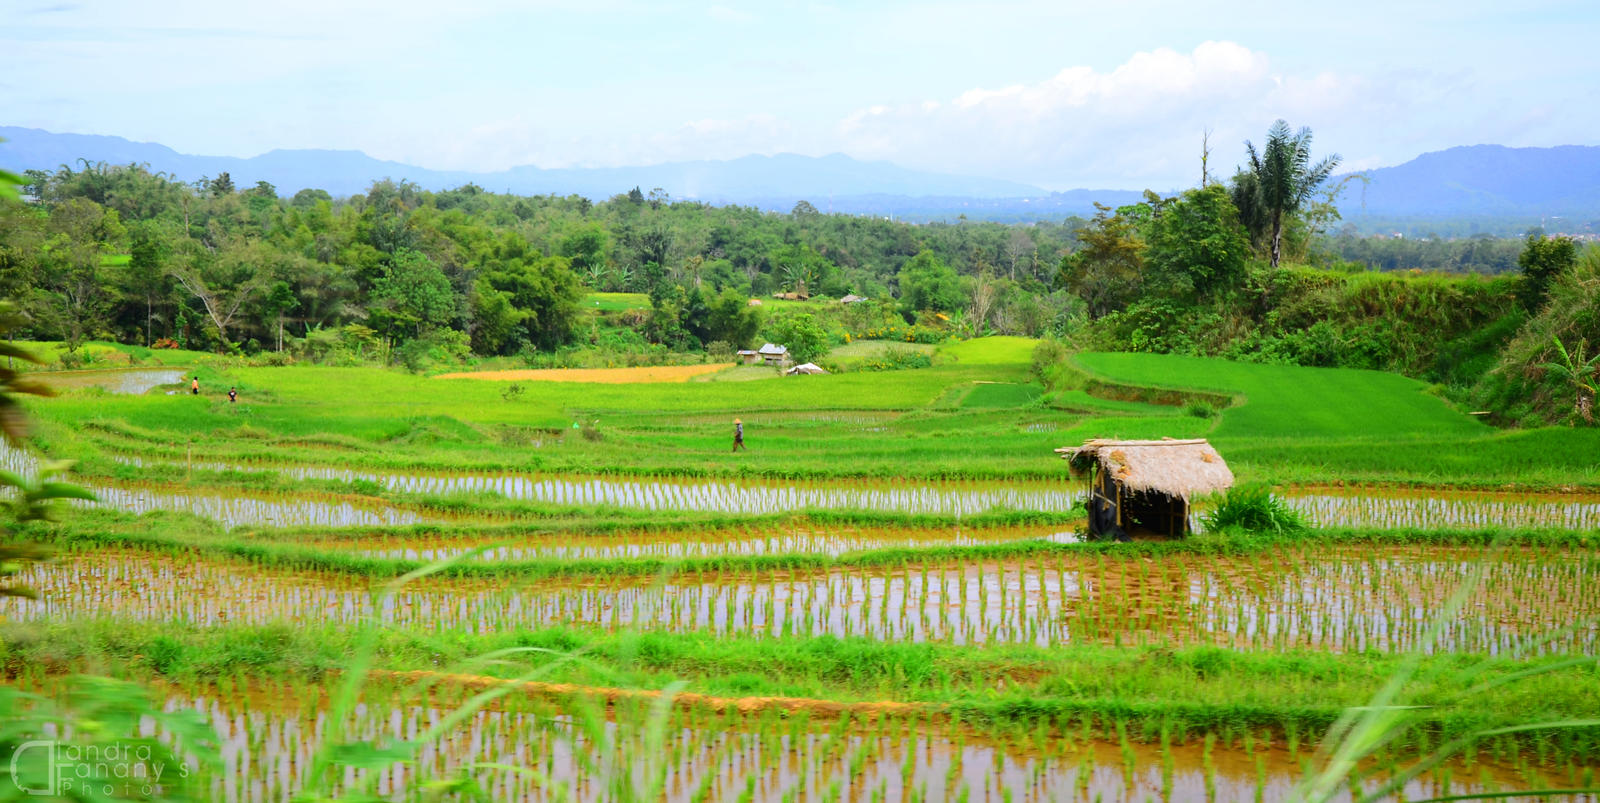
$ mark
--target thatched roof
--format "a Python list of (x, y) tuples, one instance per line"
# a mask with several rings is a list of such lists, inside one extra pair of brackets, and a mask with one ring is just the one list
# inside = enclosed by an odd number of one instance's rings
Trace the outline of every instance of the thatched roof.
[(1204, 439), (1178, 440), (1116, 440), (1096, 439), (1087, 441), (1082, 446), (1057, 449), (1076, 471), (1082, 471), (1097, 463), (1115, 479), (1134, 492), (1154, 491), (1186, 499), (1226, 489), (1235, 481), (1231, 471), (1216, 450)]

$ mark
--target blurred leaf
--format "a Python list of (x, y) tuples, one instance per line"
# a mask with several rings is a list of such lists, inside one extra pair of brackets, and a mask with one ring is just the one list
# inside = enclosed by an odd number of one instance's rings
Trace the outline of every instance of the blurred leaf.
[(36, 364), (43, 365), (44, 360), (25, 349), (8, 342), (0, 341), (0, 357), (9, 357), (22, 360)]
[(38, 491), (31, 495), (35, 499), (47, 500), (52, 499), (77, 499), (89, 501), (97, 501), (97, 497), (87, 489), (69, 483), (53, 482), (45, 482), (40, 485)]
[(382, 769), (398, 762), (406, 762), (413, 759), (420, 743), (411, 741), (398, 741), (381, 748), (371, 743), (351, 743), (332, 746), (330, 758), (333, 763), (357, 769)]
[(41, 382), (25, 380), (12, 382), (9, 389), (13, 392), (44, 397), (53, 397), (57, 395), (57, 391), (52, 387)]

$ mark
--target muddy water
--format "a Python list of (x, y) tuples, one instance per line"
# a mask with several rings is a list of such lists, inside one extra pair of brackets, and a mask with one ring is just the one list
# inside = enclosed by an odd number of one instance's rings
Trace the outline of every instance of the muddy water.
[[(200, 623), (293, 621), (339, 623), (371, 618), (407, 627), (484, 632), (572, 623), (603, 627), (778, 636), (797, 634), (970, 644), (999, 643), (1219, 644), (1248, 649), (1412, 650), (1498, 653), (1523, 646), (1536, 653), (1596, 653), (1600, 647), (1600, 562), (1586, 555), (1523, 549), (1490, 553), (1416, 548), (1370, 548), (1240, 558), (1180, 556), (1150, 560), (1055, 555), (1038, 561), (815, 572), (776, 570), (725, 576), (718, 574), (540, 580), (425, 580), (376, 605), (366, 583), (348, 576), (287, 573), (240, 563), (158, 557), (140, 553), (96, 552), (28, 568), (16, 579), (41, 591), (42, 600), (0, 600), (0, 615), (21, 619), (63, 619), (103, 615)], [(1449, 615), (1441, 609), (1459, 585), (1477, 579), (1465, 606)], [(1432, 643), (1426, 636), (1441, 618), (1442, 628)], [(1546, 642), (1528, 641), (1569, 626)]]
[[(276, 527), (309, 526), (339, 527), (408, 525), (430, 521), (426, 516), (382, 505), (358, 505), (343, 501), (310, 499), (288, 496), (264, 497), (235, 493), (162, 490), (104, 483), (95, 484), (76, 481), (99, 497), (95, 502), (74, 500), (73, 505), (86, 508), (113, 509), (139, 514), (160, 510), (192, 513), (216, 521), (225, 526), (271, 526)], [(33, 456), (0, 443), (0, 467), (27, 476), (37, 475), (38, 462)]]
[(748, 556), (778, 554), (818, 554), (835, 556), (850, 552), (892, 548), (979, 546), (1034, 538), (1065, 543), (1078, 541), (1077, 535), (1052, 527), (970, 528), (954, 527), (925, 529), (859, 529), (855, 528), (803, 529), (772, 527), (749, 531), (688, 532), (684, 533), (639, 532), (592, 536), (578, 534), (542, 535), (507, 544), (500, 540), (392, 538), (333, 539), (307, 544), (315, 547), (379, 558), (432, 561), (458, 556), (476, 549), (486, 549), (475, 559), (490, 562), (547, 559), (602, 560), (632, 558), (682, 559), (725, 556)]
[[(473, 473), (439, 474), (412, 472), (387, 472), (308, 466), (244, 466), (212, 462), (195, 462), (195, 469), (271, 471), (297, 479), (374, 482), (394, 492), (435, 495), (473, 493), (490, 493), (516, 500), (566, 506), (607, 506), (664, 511), (718, 512), (754, 515), (822, 510), (856, 510), (953, 515), (970, 515), (991, 511), (1072, 512), (1082, 494), (1080, 488), (1053, 481), (962, 483), (938, 483), (862, 481), (820, 484), (642, 479), (506, 473)], [(136, 466), (159, 462), (125, 455), (118, 460)]]
[[(394, 492), (422, 494), (487, 493), (543, 504), (581, 506), (601, 505), (664, 511), (718, 512), (753, 515), (821, 510), (857, 510), (967, 516), (989, 511), (1033, 511), (1068, 515), (1080, 511), (1083, 492), (1079, 482), (1065, 480), (966, 483), (854, 481), (826, 483), (800, 483), (626, 479), (543, 474), (390, 472), (309, 466), (241, 466), (207, 461), (193, 466), (210, 470), (272, 471), (298, 479), (372, 482)], [(1503, 527), (1600, 528), (1600, 496), (1371, 489), (1343, 492), (1295, 489), (1280, 495), (1287, 503), (1317, 525), (1378, 528)], [(1202, 503), (1191, 518), (1191, 528), (1201, 531)], [(132, 465), (144, 465), (144, 458), (125, 456), (118, 459)]]
[(227, 527), (244, 526), (294, 527), (299, 526), (345, 527), (406, 525), (427, 522), (428, 518), (410, 511), (380, 506), (357, 505), (340, 501), (319, 501), (288, 497), (267, 499), (244, 495), (210, 494), (98, 485), (90, 487), (100, 500), (96, 503), (74, 503), (87, 507), (112, 508), (138, 514), (159, 510), (186, 512), (214, 520)]
[(29, 378), (41, 380), (57, 390), (91, 387), (99, 387), (116, 394), (141, 395), (158, 386), (180, 383), (186, 374), (186, 369), (178, 368), (153, 369), (99, 370), (54, 372), (32, 374)]
[[(371, 782), (382, 796), (407, 797), (428, 781), (467, 774), (493, 800), (616, 799), (619, 786), (641, 794), (658, 768), (664, 800), (973, 800), (1232, 801), (1284, 799), (1312, 766), (1308, 750), (1252, 739), (1249, 745), (1207, 746), (1200, 739), (1167, 747), (1102, 741), (1075, 733), (1035, 733), (1002, 742), (898, 718), (859, 719), (853, 724), (720, 715), (675, 710), (666, 717), (664, 743), (653, 749), (644, 744), (649, 717), (625, 707), (587, 729), (576, 726), (574, 714), (512, 695), (494, 709), (477, 712), (439, 738), (424, 741), (415, 763), (344, 775), (343, 790)], [(303, 787), (313, 752), (332, 724), (325, 709), (314, 703), (283, 703), (307, 698), (304, 688), (285, 687), (246, 704), (209, 694), (172, 694), (167, 709), (195, 711), (208, 719), (224, 744), (222, 771), (206, 779), (213, 800), (244, 801), (285, 800)], [(1411, 800), (1453, 793), (1579, 785), (1585, 769), (1538, 770), (1515, 758), (1509, 763), (1456, 761), (1405, 786)], [(359, 706), (344, 723), (354, 738), (372, 742), (416, 741), (451, 712), (433, 705), (374, 701)], [(471, 767), (489, 764), (527, 768), (534, 774)]]
[(1414, 491), (1395, 490), (1385, 493), (1291, 492), (1283, 496), (1288, 505), (1305, 514), (1310, 522), (1318, 525), (1385, 528), (1394, 527), (1451, 527), (1472, 528), (1489, 527), (1583, 529), (1600, 529), (1600, 497), (1583, 495), (1566, 496), (1472, 492)]

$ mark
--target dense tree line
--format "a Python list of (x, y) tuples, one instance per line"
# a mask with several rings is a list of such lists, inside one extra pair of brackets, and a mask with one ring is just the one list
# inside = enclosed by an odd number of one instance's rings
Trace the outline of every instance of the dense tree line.
[[(266, 182), (239, 188), (227, 175), (189, 184), (141, 167), (82, 163), (25, 175), (27, 202), (0, 199), (0, 295), (28, 313), (12, 336), (65, 340), (71, 347), (92, 338), (223, 351), (292, 351), (300, 356), (391, 360), (416, 368), (473, 354), (565, 360), (576, 351), (646, 357), (704, 350), (723, 355), (764, 338), (789, 341), (812, 357), (848, 336), (937, 342), (948, 337), (997, 333), (1076, 338), (1082, 346), (1395, 370), (1465, 388), (1477, 382), (1527, 320), (1540, 314), (1553, 287), (1573, 298), (1567, 278), (1579, 254), (1573, 241), (1534, 234), (1526, 242), (1370, 240), (1326, 233), (1339, 224), (1332, 159), (1313, 161), (1309, 135), (1279, 122), (1231, 179), (1097, 213), (1093, 219), (1023, 225), (966, 222), (919, 224), (821, 213), (804, 201), (787, 214), (674, 200), (661, 191), (634, 189), (597, 203), (578, 197), (500, 195), (469, 185), (437, 193), (386, 179), (347, 199), (309, 188), (283, 198)], [(1508, 276), (1498, 282), (1382, 278), (1372, 268), (1435, 267)], [(649, 307), (591, 315), (580, 303), (588, 290), (647, 293)], [(750, 303), (774, 294), (870, 297), (870, 302), (812, 308)], [(1583, 332), (1559, 335), (1568, 350), (1586, 345)], [(1550, 338), (1529, 337), (1529, 355)], [(1323, 270), (1287, 267), (1320, 262)]]
[(1359, 237), (1353, 227), (1346, 226), (1337, 235), (1328, 238), (1320, 244), (1328, 258), (1335, 261), (1359, 264), (1372, 270), (1387, 271), (1416, 270), (1431, 272), (1496, 274), (1515, 272), (1518, 268), (1517, 259), (1524, 246), (1523, 239), (1501, 238), (1485, 234), (1463, 239), (1384, 237)]
[[(967, 310), (973, 293), (997, 296), (976, 327), (1022, 331), (1043, 313), (1010, 309), (1047, 299), (1056, 261), (1073, 248), (1080, 220), (1024, 226), (978, 223), (912, 225), (878, 219), (822, 214), (802, 202), (789, 215), (671, 200), (664, 192), (632, 190), (596, 204), (581, 197), (497, 195), (472, 185), (435, 193), (405, 182), (377, 181), (366, 194), (338, 200), (317, 189), (282, 198), (267, 182), (237, 188), (226, 174), (191, 185), (134, 165), (81, 164), (25, 175), (30, 204), (7, 203), (0, 210), (0, 293), (17, 300), (32, 318), (26, 335), (75, 343), (98, 336), (145, 344), (168, 341), (190, 348), (264, 350), (335, 336), (397, 349), (414, 342), (489, 355), (553, 349), (580, 337), (578, 303), (584, 290), (650, 292), (659, 314), (647, 333), (655, 340), (691, 346), (752, 335), (749, 321), (730, 323), (731, 300), (780, 293), (872, 296), (907, 314)], [(916, 267), (904, 282), (900, 270), (910, 262)]]

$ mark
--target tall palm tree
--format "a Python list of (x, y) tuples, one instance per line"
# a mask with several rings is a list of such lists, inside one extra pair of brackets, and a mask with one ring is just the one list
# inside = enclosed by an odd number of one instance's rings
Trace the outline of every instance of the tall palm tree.
[(1340, 163), (1340, 156), (1334, 154), (1313, 165), (1310, 152), (1312, 133), (1306, 126), (1292, 134), (1287, 123), (1280, 118), (1271, 126), (1263, 152), (1258, 153), (1251, 141), (1245, 142), (1250, 165), (1236, 176), (1233, 190), (1234, 200), (1254, 240), (1259, 241), (1263, 235), (1269, 237), (1271, 267), (1278, 268), (1281, 252), (1281, 241), (1284, 218), (1295, 214)]

